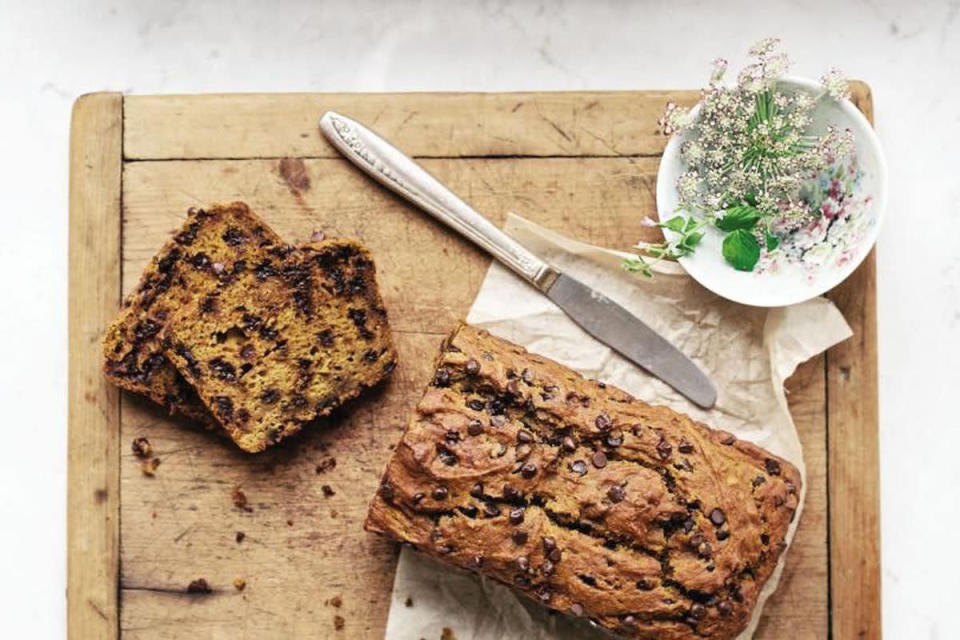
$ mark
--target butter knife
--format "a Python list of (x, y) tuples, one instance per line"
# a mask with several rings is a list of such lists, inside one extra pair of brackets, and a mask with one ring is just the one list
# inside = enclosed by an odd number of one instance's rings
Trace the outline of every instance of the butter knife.
[(711, 408), (716, 402), (716, 391), (710, 379), (685, 355), (646, 324), (615, 302), (545, 262), (503, 232), (463, 201), (413, 160), (363, 125), (336, 112), (328, 111), (321, 118), (319, 127), (329, 142), (349, 160), (375, 180), (462, 234), (496, 258), (543, 293), (589, 334), (612, 348), (703, 408)]

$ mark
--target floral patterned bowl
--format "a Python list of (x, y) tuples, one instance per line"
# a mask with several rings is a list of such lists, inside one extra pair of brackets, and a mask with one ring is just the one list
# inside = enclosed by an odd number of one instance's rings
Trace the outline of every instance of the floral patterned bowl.
[[(836, 286), (851, 274), (867, 255), (876, 241), (885, 207), (887, 191), (886, 163), (877, 137), (868, 121), (849, 100), (821, 100), (814, 111), (811, 131), (821, 134), (830, 125), (852, 131), (855, 141), (855, 151), (849, 160), (821, 174), (810, 187), (808, 197), (820, 210), (822, 215), (816, 223), (800, 229), (783, 239), (779, 248), (769, 253), (765, 252), (753, 272), (736, 271), (723, 259), (721, 249), (723, 234), (711, 225), (705, 228), (706, 234), (697, 250), (691, 255), (679, 258), (679, 262), (691, 276), (706, 288), (723, 297), (747, 305), (768, 307), (792, 305), (820, 295)], [(657, 207), (660, 220), (666, 220), (678, 214), (677, 178), (685, 169), (679, 154), (683, 136), (674, 135), (667, 145), (660, 163), (657, 180)], [(777, 83), (782, 88), (815, 93), (820, 89), (816, 82), (788, 76)], [(691, 116), (696, 117), (700, 105), (691, 110)], [(669, 238), (672, 231), (664, 229)]]

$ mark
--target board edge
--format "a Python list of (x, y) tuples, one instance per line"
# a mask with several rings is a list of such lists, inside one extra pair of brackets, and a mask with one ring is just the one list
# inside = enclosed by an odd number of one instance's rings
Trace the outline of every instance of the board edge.
[(68, 395), (67, 636), (70, 640), (114, 639), (119, 637), (119, 511), (120, 507), (119, 446), (119, 392), (107, 383), (99, 370), (102, 331), (115, 313), (120, 298), (121, 198), (123, 99), (121, 93), (106, 92), (81, 95), (74, 103), (72, 112), (69, 159), (69, 272), (68, 329), (69, 351)]
[[(882, 637), (880, 526), (876, 280), (876, 252), (874, 248), (850, 278), (827, 294), (846, 319), (854, 333), (852, 337), (828, 350), (826, 354), (828, 513), (830, 631), (833, 638), (852, 638), (873, 639)], [(855, 80), (851, 85), (851, 99), (870, 122), (874, 123), (873, 96), (868, 84)]]

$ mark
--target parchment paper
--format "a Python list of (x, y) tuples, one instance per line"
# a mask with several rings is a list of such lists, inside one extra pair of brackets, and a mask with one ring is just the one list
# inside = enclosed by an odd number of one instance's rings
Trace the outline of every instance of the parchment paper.
[[(543, 296), (495, 261), (491, 266), (466, 321), (573, 368), (588, 377), (601, 379), (653, 404), (663, 404), (757, 444), (796, 464), (804, 480), (798, 511), (787, 537), (791, 542), (805, 502), (806, 476), (799, 439), (787, 406), (783, 383), (797, 365), (852, 335), (849, 326), (831, 302), (822, 297), (795, 306), (768, 310), (742, 306), (725, 300), (705, 290), (674, 263), (660, 264), (653, 280), (624, 272), (620, 263), (626, 255), (571, 240), (510, 213), (504, 229), (533, 252), (626, 307), (695, 360), (710, 375), (719, 392), (715, 409), (704, 411), (589, 336)], [(386, 640), (448, 639), (451, 632), (457, 640), (546, 639), (575, 640), (600, 637), (601, 633), (582, 622), (552, 613), (488, 579), (443, 565), (404, 547), (399, 560), (386, 632)], [(762, 593), (750, 625), (740, 638), (751, 638), (764, 603), (777, 586), (786, 553)]]

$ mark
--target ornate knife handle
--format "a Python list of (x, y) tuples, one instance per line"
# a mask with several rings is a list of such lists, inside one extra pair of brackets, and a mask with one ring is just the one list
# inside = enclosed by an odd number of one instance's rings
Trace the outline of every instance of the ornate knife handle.
[(447, 188), (412, 159), (370, 130), (353, 120), (329, 110), (320, 118), (320, 129), (331, 144), (346, 157), (371, 177), (471, 240), (542, 291), (547, 291), (556, 279), (559, 273), (496, 227)]

